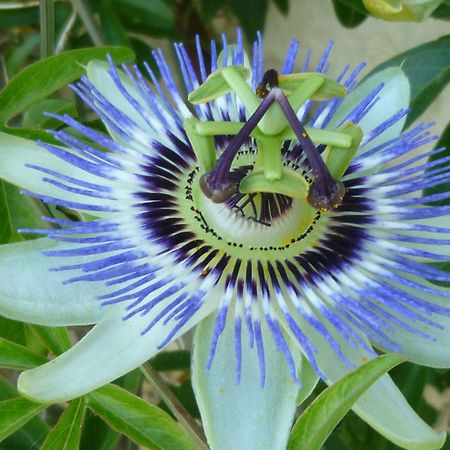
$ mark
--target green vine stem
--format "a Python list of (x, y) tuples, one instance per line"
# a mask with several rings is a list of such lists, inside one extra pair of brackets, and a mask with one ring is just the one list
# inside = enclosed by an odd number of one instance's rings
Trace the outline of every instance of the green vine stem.
[(191, 417), (189, 413), (168, 387), (157, 371), (147, 362), (140, 367), (140, 369), (148, 383), (149, 383), (160, 397), (162, 401), (166, 404), (181, 426), (197, 445), (199, 450), (210, 450), (206, 443), (203, 431), (196, 421)]
[(54, 54), (55, 44), (55, 27), (54, 4), (54, 0), (41, 0), (39, 5), (40, 19), (40, 46), (41, 58), (46, 58)]

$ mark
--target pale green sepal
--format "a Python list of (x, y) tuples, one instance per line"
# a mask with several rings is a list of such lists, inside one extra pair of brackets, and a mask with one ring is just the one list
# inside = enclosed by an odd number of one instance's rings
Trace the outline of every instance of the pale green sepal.
[(11, 319), (51, 326), (84, 325), (98, 322), (107, 312), (107, 308), (102, 308), (95, 297), (105, 293), (106, 289), (103, 282), (77, 282), (63, 285), (64, 280), (74, 276), (74, 271), (49, 271), (50, 268), (68, 264), (68, 258), (48, 257), (40, 253), (44, 251), (68, 248), (68, 244), (61, 244), (46, 238), (0, 246), (0, 314)]
[[(252, 92), (250, 87), (245, 80), (247, 80), (251, 73), (250, 69), (242, 65), (234, 65), (229, 67), (220, 68), (209, 75), (203, 84), (189, 94), (188, 101), (194, 104), (206, 103), (214, 100), (230, 92), (235, 87), (233, 81), (236, 81), (240, 85), (244, 83), (248, 86), (248, 89), (253, 95), (255, 99), (250, 101), (254, 104), (255, 110), (258, 105), (256, 95)], [(230, 87), (230, 82), (234, 86)]]
[[(205, 431), (211, 450), (249, 449), (254, 450), (285, 450), (297, 405), (299, 387), (292, 379), (283, 353), (276, 350), (272, 335), (264, 324), (262, 326), (266, 367), (265, 387), (261, 388), (260, 381), (260, 370), (256, 348), (250, 349), (247, 330), (242, 329), (242, 366), (240, 382), (237, 384), (234, 328), (235, 320), (228, 318), (223, 334), (220, 336), (211, 368), (208, 370), (206, 366), (209, 355), (215, 319), (213, 315), (206, 319), (197, 327), (194, 339), (192, 367), (192, 383), (200, 410)], [(296, 361), (302, 361), (300, 356), (297, 352), (293, 355)], [(299, 366), (299, 376), (302, 383), (302, 372)], [(309, 386), (313, 384), (308, 380), (305, 384)], [(292, 342), (291, 350), (296, 348)]]
[[(81, 203), (86, 203), (94, 205), (105, 205), (109, 204), (110, 200), (95, 198), (87, 198), (86, 196), (67, 191), (42, 180), (47, 175), (33, 168), (26, 167), (27, 164), (41, 167), (88, 182), (105, 186), (109, 186), (111, 181), (96, 176), (73, 165), (55, 156), (32, 141), (8, 134), (0, 132), (0, 177), (9, 182), (29, 191), (39, 194), (69, 201)], [(97, 216), (99, 216), (105, 213), (95, 211)]]
[[(173, 318), (166, 326), (161, 319), (145, 334), (141, 334), (145, 329), (167, 304), (164, 302), (144, 316), (140, 315), (124, 320), (126, 312), (123, 305), (119, 304), (113, 307), (109, 312), (87, 335), (72, 348), (47, 364), (22, 373), (18, 381), (18, 388), (21, 394), (29, 398), (42, 402), (56, 402), (65, 401), (85, 394), (112, 381), (136, 368), (157, 353), (160, 345), (177, 322)], [(175, 339), (194, 326), (216, 307), (216, 301), (208, 300), (172, 338)]]
[(284, 194), (290, 197), (305, 199), (308, 193), (309, 185), (305, 178), (297, 172), (284, 167), (282, 170), (282, 175), (280, 179), (276, 179), (271, 181), (267, 179), (263, 170), (259, 169), (253, 171), (242, 179), (239, 186), (239, 192), (246, 194), (256, 192), (264, 192)]
[(389, 21), (397, 21), (420, 22), (429, 18), (432, 13), (444, 0), (363, 0), (364, 5), (371, 15)]
[[(441, 448), (446, 438), (446, 434), (437, 432), (430, 427), (416, 414), (392, 380), (388, 375), (384, 375), (373, 384), (360, 398), (352, 408), (358, 415), (377, 431), (399, 447), (410, 450), (436, 450)], [(336, 382), (351, 372), (352, 369), (343, 364), (329, 344), (313, 332), (307, 334), (318, 350), (315, 356), (320, 369), (328, 378), (326, 383), (331, 384)], [(358, 367), (374, 357), (360, 347), (356, 348), (352, 347), (341, 337), (335, 332), (334, 336), (339, 343), (344, 355)]]
[[(346, 97), (326, 128), (335, 130), (343, 120), (344, 121), (350, 112), (356, 107), (377, 87), (384, 83), (384, 87), (378, 95), (379, 99), (376, 103), (357, 125), (363, 130), (364, 136), (384, 122), (389, 119), (400, 110), (408, 108), (410, 101), (410, 87), (408, 79), (400, 67), (391, 67), (374, 74), (364, 81), (352, 91)], [(404, 117), (360, 149), (364, 152), (394, 138), (400, 135), (407, 117)]]
[(303, 72), (301, 73), (295, 73), (279, 75), (278, 79), (280, 88), (288, 95), (296, 90), (304, 84), (308, 84), (308, 80), (321, 80), (316, 90), (312, 91), (308, 97), (317, 101), (323, 101), (338, 97), (344, 97), (346, 94), (346, 87), (335, 81), (320, 73), (307, 73)]

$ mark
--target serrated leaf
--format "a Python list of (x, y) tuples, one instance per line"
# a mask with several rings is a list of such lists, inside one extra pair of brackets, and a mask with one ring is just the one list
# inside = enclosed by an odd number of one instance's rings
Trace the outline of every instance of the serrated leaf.
[(357, 400), (376, 380), (389, 370), (405, 360), (403, 356), (396, 354), (387, 354), (379, 357), (363, 365), (321, 393), (305, 411), (293, 427), (287, 450), (319, 450), (332, 431)]
[(132, 51), (124, 47), (115, 47), (111, 46), (76, 50), (71, 50), (39, 61), (29, 66), (12, 79), (0, 93), (0, 123), (5, 123), (11, 118), (27, 109), (34, 103), (48, 96), (81, 76), (84, 72), (84, 66), (92, 59), (105, 59), (109, 53), (116, 63), (133, 61), (134, 55)]
[(88, 395), (88, 406), (115, 430), (124, 434), (137, 443), (155, 450), (196, 450), (196, 446), (170, 416), (158, 408), (147, 403), (138, 397), (117, 386), (109, 384)]
[(426, 43), (398, 55), (388, 60), (375, 68), (369, 76), (373, 73), (392, 66), (400, 66), (408, 78), (411, 86), (411, 101), (410, 106), (411, 110), (406, 121), (405, 128), (421, 115), (436, 98), (450, 80), (450, 34), (437, 40)]
[(332, 0), (333, 6), (337, 17), (342, 25), (348, 28), (354, 28), (359, 25), (367, 18), (368, 14), (361, 0)]
[(251, 42), (255, 39), (258, 31), (263, 32), (266, 20), (268, 9), (268, 0), (247, 0), (243, 1), (239, 0), (229, 0), (228, 3), (232, 11), (238, 18), (245, 35), (247, 39)]
[(0, 367), (20, 370), (28, 369), (47, 362), (46, 358), (33, 352), (26, 347), (7, 340), (3, 338), (0, 338)]
[(0, 442), (20, 428), (49, 405), (33, 402), (23, 398), (19, 397), (0, 402)]
[(47, 436), (40, 450), (78, 450), (80, 442), (82, 425), (83, 423), (85, 411), (85, 403), (83, 397), (71, 401), (69, 405), (62, 415), (59, 418), (57, 423)]

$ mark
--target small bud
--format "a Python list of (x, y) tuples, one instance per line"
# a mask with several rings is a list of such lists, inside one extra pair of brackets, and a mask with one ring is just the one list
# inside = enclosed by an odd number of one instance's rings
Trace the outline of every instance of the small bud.
[(405, 21), (420, 22), (426, 20), (432, 13), (444, 0), (363, 0), (364, 5), (371, 15), (389, 21)]

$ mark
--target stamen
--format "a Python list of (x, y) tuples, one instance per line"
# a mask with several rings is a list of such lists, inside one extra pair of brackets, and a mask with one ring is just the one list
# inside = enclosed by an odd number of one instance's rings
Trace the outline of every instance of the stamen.
[(266, 97), (272, 88), (279, 86), (278, 79), (278, 73), (275, 69), (270, 69), (264, 73), (262, 80), (256, 87), (256, 95), (262, 98)]
[(238, 133), (232, 140), (219, 159), (214, 169), (208, 173), (203, 174), (200, 180), (200, 186), (206, 196), (215, 202), (220, 203), (225, 201), (238, 191), (238, 184), (230, 180), (229, 176), (232, 163), (240, 148), (256, 127), (264, 115), (275, 100), (274, 95), (268, 94), (263, 100), (253, 114)]
[(340, 181), (333, 179), (319, 152), (306, 132), (303, 125), (292, 108), (288, 100), (281, 90), (278, 88), (271, 91), (276, 94), (276, 99), (280, 105), (304, 152), (310, 165), (315, 178), (310, 188), (307, 200), (314, 207), (320, 210), (327, 210), (338, 207), (345, 195), (345, 185)]
[(265, 72), (260, 83), (256, 86), (256, 94), (263, 99), (252, 115), (232, 140), (219, 159), (215, 168), (201, 177), (200, 186), (205, 195), (217, 203), (223, 203), (239, 191), (239, 183), (230, 179), (230, 172), (233, 161), (241, 146), (260, 122), (273, 103), (278, 102), (288, 122), (299, 142), (308, 160), (315, 178), (309, 190), (307, 198), (309, 204), (318, 209), (324, 211), (334, 208), (340, 205), (345, 195), (345, 187), (342, 182), (333, 178), (320, 153), (312, 141), (284, 93), (279, 87), (278, 73), (272, 69)]

